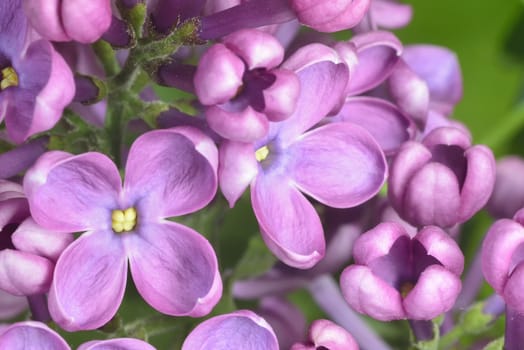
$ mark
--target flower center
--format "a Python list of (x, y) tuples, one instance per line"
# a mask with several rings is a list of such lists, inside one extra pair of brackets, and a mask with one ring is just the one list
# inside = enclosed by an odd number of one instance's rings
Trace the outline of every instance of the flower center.
[(260, 148), (255, 152), (255, 156), (258, 162), (261, 162), (266, 159), (269, 154), (269, 150), (267, 146), (264, 146)]
[(414, 284), (410, 282), (406, 282), (401, 286), (400, 291), (400, 293), (403, 298), (405, 298), (411, 291), (414, 287)]
[(19, 84), (18, 76), (16, 72), (13, 67), (7, 67), (1, 70), (2, 76), (2, 78), (0, 82), (0, 90), (4, 90), (12, 86), (18, 86)]
[(137, 222), (137, 213), (135, 208), (131, 207), (124, 210), (112, 210), (112, 227), (113, 231), (117, 233), (126, 232), (132, 231), (135, 227)]

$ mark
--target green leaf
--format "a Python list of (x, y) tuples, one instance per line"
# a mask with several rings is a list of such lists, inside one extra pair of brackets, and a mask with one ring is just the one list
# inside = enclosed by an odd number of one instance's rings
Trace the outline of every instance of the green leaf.
[(233, 279), (245, 279), (259, 275), (265, 272), (275, 264), (276, 259), (267, 248), (260, 235), (254, 235), (250, 240), (247, 249), (241, 259), (237, 264), (233, 273)]
[(503, 350), (504, 342), (504, 337), (501, 337), (491, 342), (486, 346), (482, 349), (485, 350)]

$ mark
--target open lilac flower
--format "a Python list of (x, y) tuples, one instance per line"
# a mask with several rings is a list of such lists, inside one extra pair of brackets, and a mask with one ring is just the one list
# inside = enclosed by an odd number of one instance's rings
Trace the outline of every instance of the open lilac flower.
[(111, 23), (111, 0), (22, 0), (24, 9), (32, 26), (36, 29), (41, 36), (52, 41), (69, 41), (73, 40), (83, 43), (92, 43), (99, 39), (109, 27)]
[(340, 279), (341, 288), (345, 299), (353, 309), (379, 320), (386, 321), (397, 319), (429, 320), (451, 309), (461, 289), (460, 275), (463, 270), (464, 258), (460, 249), (453, 239), (441, 229), (435, 226), (428, 226), (422, 229), (412, 239), (401, 224), (393, 223), (382, 223), (360, 236), (355, 243), (353, 251), (355, 263), (344, 270)]
[(349, 332), (348, 332), (343, 328), (328, 320), (321, 319), (315, 321), (310, 325), (308, 338), (308, 342), (304, 343), (295, 343), (290, 350), (315, 350), (319, 349), (338, 350), (358, 350), (359, 348), (357, 344)]
[(280, 121), (289, 117), (294, 110), (299, 91), (299, 82), (295, 74), (291, 70), (275, 68), (283, 61), (285, 51), (276, 38), (262, 31), (251, 29), (245, 29), (229, 35), (220, 43), (213, 45), (201, 58), (194, 77), (195, 92), (202, 104), (206, 106), (205, 113), (207, 121), (211, 128), (224, 138), (242, 142), (251, 142), (266, 136), (269, 128), (269, 121)]
[[(16, 323), (4, 329), (0, 333), (0, 348), (14, 350), (29, 350), (33, 349), (46, 350), (72, 350), (61, 336), (43, 323), (30, 321)], [(78, 350), (154, 350), (156, 348), (141, 340), (129, 338), (114, 338), (116, 339), (90, 341), (79, 346)]]
[(348, 79), (348, 69), (333, 49), (319, 44), (313, 44), (300, 49), (282, 65), (296, 72), (300, 80), (301, 89), (295, 113), (283, 122), (270, 123), (270, 131), (266, 138), (255, 143), (242, 143), (227, 141), (221, 144), (219, 173), (221, 190), (232, 206), (246, 188), (251, 184), (251, 199), (254, 212), (260, 225), (262, 236), (270, 249), (283, 263), (300, 268), (310, 268), (324, 256), (325, 246), (323, 230), (317, 212), (302, 192), (331, 207), (352, 207), (364, 202), (376, 194), (384, 182), (387, 169), (383, 153), (371, 135), (359, 126), (349, 123), (333, 123), (311, 129), (340, 103)]
[(221, 296), (222, 286), (215, 254), (209, 242), (198, 233), (189, 228), (164, 218), (192, 213), (208, 204), (216, 192), (217, 151), (213, 141), (197, 130), (188, 127), (154, 131), (144, 134), (133, 143), (127, 159), (125, 181), (123, 186), (118, 170), (112, 161), (103, 154), (93, 152), (77, 155), (57, 151), (45, 153), (27, 173), (24, 179), (24, 188), (27, 193), (33, 218), (44, 227), (63, 232), (87, 231), (63, 252), (57, 263), (49, 297), (50, 314), (65, 330), (95, 329), (105, 324), (114, 316), (122, 300), (126, 284), (128, 263), (138, 291), (149, 304), (160, 312), (171, 315), (203, 316), (209, 312)]
[(54, 49), (50, 42), (42, 39), (33, 40), (34, 35), (21, 8), (21, 0), (5, 0), (0, 3), (0, 12), (2, 14), (0, 22), (0, 122), (5, 119), (8, 136), (13, 142), (20, 143), (33, 134), (50, 129), (59, 119), (65, 106), (71, 102), (75, 90), (73, 78), (71, 71), (63, 59)]
[(232, 349), (255, 350), (279, 350), (277, 339), (270, 325), (261, 317), (249, 310), (239, 310), (232, 313), (213, 317), (199, 324), (186, 338), (182, 346), (182, 350), (227, 350)]
[(490, 149), (482, 145), (471, 145), (471, 141), (468, 135), (457, 128), (449, 127), (441, 127), (433, 130), (420, 142), (410, 141), (403, 144), (395, 158), (391, 166), (388, 191), (388, 195), (392, 205), (402, 218), (414, 226), (435, 225), (442, 227), (450, 227), (456, 224), (464, 222), (470, 218), (486, 204), (493, 189), (495, 178), (495, 160)]

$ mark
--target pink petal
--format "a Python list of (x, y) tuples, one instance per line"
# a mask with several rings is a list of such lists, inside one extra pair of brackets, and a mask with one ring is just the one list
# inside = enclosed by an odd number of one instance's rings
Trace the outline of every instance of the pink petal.
[(223, 43), (233, 52), (243, 59), (249, 70), (259, 68), (272, 69), (281, 63), (284, 57), (284, 49), (277, 39), (270, 34), (256, 29), (241, 29), (223, 38)]
[(5, 291), (13, 295), (26, 296), (36, 294), (42, 294), (48, 291), (52, 280), (54, 266), (52, 262), (42, 257), (28, 253), (9, 249), (0, 250), (0, 288)]
[(0, 349), (19, 350), (37, 349), (40, 350), (71, 350), (67, 343), (63, 340), (59, 334), (42, 323), (31, 321), (17, 322), (4, 330), (0, 337)]
[(353, 254), (355, 262), (362, 265), (367, 265), (375, 259), (386, 255), (390, 252), (391, 248), (400, 237), (409, 235), (401, 224), (394, 222), (383, 222), (358, 237), (353, 248)]
[(103, 340), (98, 340), (90, 341), (81, 345), (77, 350), (156, 350), (153, 346), (142, 340), (129, 338), (117, 338), (113, 339)]
[(250, 106), (238, 111), (234, 110), (229, 110), (227, 105), (216, 105), (206, 108), (205, 113), (207, 122), (214, 132), (227, 139), (240, 142), (252, 142), (262, 138), (267, 134), (269, 127), (268, 120), (264, 114), (258, 112)]

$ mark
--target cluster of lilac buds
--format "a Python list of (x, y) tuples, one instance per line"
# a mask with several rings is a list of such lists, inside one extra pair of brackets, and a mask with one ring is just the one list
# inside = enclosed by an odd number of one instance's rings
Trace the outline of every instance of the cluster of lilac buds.
[[(467, 126), (451, 118), (463, 92), (461, 69), (456, 54), (444, 47), (422, 44), (405, 46), (391, 30), (407, 26), (414, 14), (411, 5), (392, 0), (4, 0), (0, 4), (0, 320), (0, 349), (99, 350), (181, 349), (186, 350), (390, 350), (399, 348), (436, 349), (522, 349), (524, 322), (524, 227), (524, 160), (517, 155), (497, 161), (489, 146), (475, 144)], [(485, 206), (495, 219), (481, 247), (472, 254), (465, 249), (462, 234)], [(505, 339), (495, 325), (505, 311)], [(484, 279), (495, 289), (487, 295), (481, 288)], [(365, 316), (385, 324), (383, 328), (368, 323)]]

